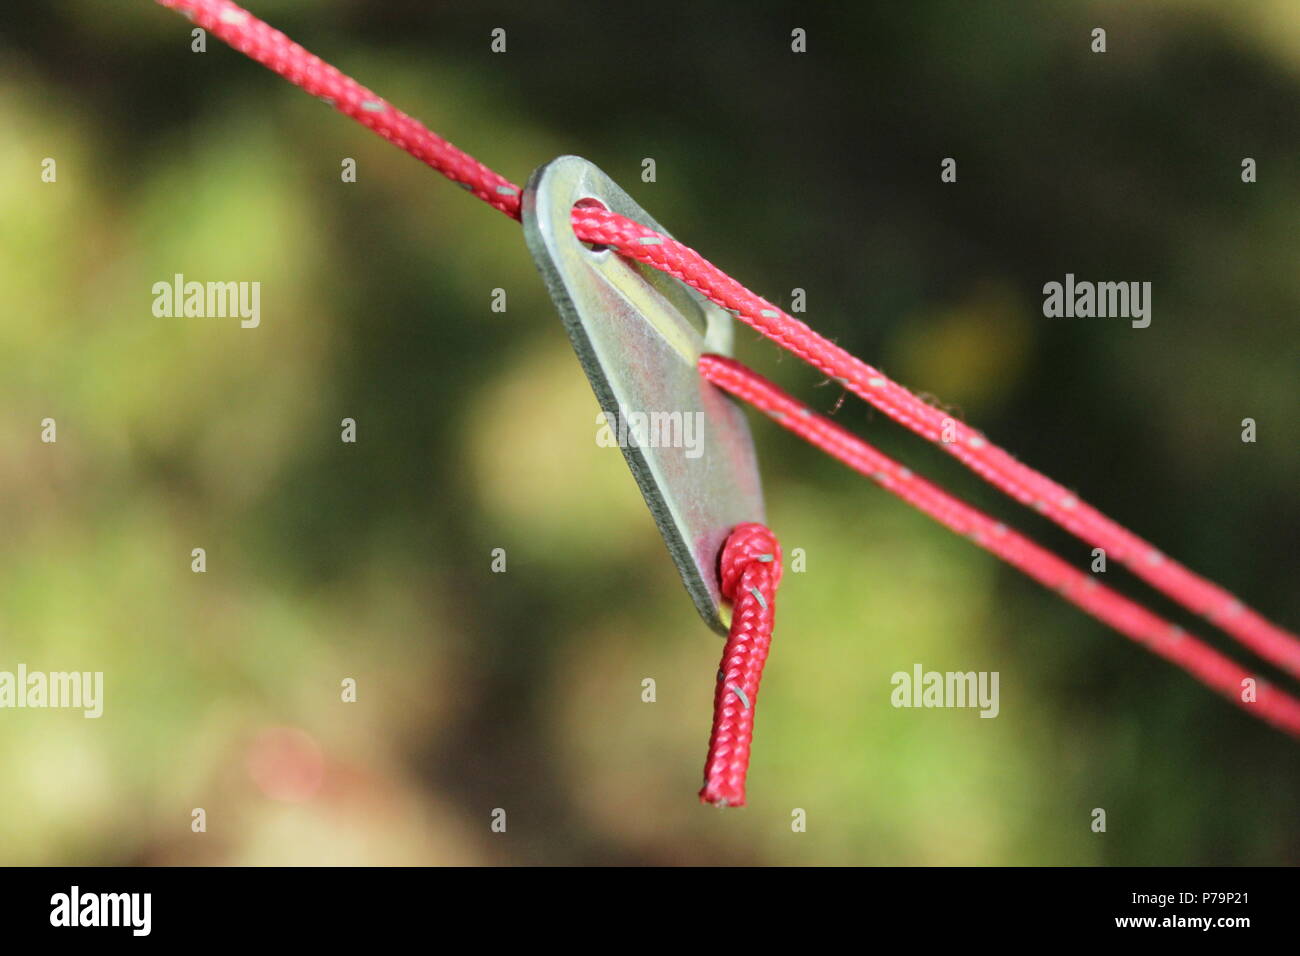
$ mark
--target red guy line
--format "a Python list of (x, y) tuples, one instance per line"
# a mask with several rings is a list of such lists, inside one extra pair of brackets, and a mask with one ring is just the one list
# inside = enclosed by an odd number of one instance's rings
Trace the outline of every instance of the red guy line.
[[(1020, 462), (970, 426), (953, 419), (736, 281), (684, 244), (616, 214), (592, 206), (574, 208), (574, 230), (581, 240), (613, 247), (623, 255), (679, 278), (762, 334), (836, 380), (895, 421), (941, 447), (994, 486), (1130, 568), (1139, 577), (1187, 609), (1208, 619), (1247, 647), (1295, 676), (1300, 676), (1300, 639), (1270, 622), (1222, 588), (1190, 571), (1042, 474)], [(1242, 681), (1249, 676), (1226, 657), (987, 516), (967, 506), (787, 396), (770, 383), (730, 359), (708, 355), (699, 362), (702, 374), (716, 385), (752, 403), (783, 425), (958, 533), (966, 536), (1091, 614), (1274, 725), (1300, 737), (1300, 701), (1261, 683), (1254, 703), (1242, 701)], [(520, 218), (520, 188), (229, 0), (157, 0), (416, 157), (509, 217)], [(758, 676), (770, 642), (774, 584), (780, 573), (776, 540), (761, 526), (740, 526), (723, 549), (724, 574), (731, 548), (767, 535), (775, 562), (766, 570), (750, 559), (734, 593), (733, 626), (724, 654), (703, 800), (728, 806), (742, 802)]]

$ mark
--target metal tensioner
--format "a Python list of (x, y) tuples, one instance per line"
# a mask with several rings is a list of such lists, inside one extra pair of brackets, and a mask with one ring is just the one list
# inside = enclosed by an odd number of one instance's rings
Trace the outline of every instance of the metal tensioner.
[[(718, 557), (728, 535), (739, 523), (765, 521), (761, 484), (751, 435), (742, 410), (727, 396), (700, 376), (695, 365), (702, 353), (732, 355), (734, 333), (731, 315), (676, 279), (605, 249), (594, 249), (576, 237), (570, 220), (575, 205), (594, 203), (662, 233), (667, 232), (597, 167), (577, 156), (561, 156), (533, 171), (522, 197), (522, 220), (527, 244), (559, 312), (600, 405), (699, 613), (716, 632), (727, 634), (731, 616), (719, 590)], [(693, 435), (689, 448), (680, 437)]]

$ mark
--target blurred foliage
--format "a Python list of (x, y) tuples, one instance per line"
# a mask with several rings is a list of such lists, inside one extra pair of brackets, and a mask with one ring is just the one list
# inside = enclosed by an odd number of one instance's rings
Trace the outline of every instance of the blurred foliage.
[[(755, 422), (773, 529), (808, 555), (808, 572), (786, 576), (762, 700), (748, 809), (717, 813), (695, 803), (720, 642), (697, 621), (618, 454), (593, 443), (595, 405), (515, 225), (213, 38), (205, 55), (190, 53), (188, 24), (145, 0), (8, 2), (0, 17), (0, 668), (104, 670), (106, 713), (0, 711), (0, 863), (1289, 863), (1300, 855), (1296, 745), (765, 422)], [(263, 0), (252, 10), (518, 182), (548, 157), (574, 151), (598, 163), (679, 236), (777, 302), (805, 287), (813, 326), (920, 391), (929, 392), (1029, 461), (1280, 622), (1296, 625), (1296, 344), (1300, 278), (1300, 7), (1288, 2), (1032, 2), (714, 6)], [(1082, 564), (1087, 548), (999, 498), (950, 460), (851, 400), (835, 413), (845, 425)], [(1153, 325), (1041, 318), (1039, 289), (1063, 274), (1154, 282)], [(1001, 672), (1001, 717), (889, 707), (889, 675), (912, 667)], [(261, 281), (263, 325), (151, 316), (152, 284), (173, 276)], [(842, 393), (744, 329), (741, 357), (828, 412)], [(1114, 568), (1108, 583), (1171, 609)], [(809, 30), (809, 55), (789, 54), (791, 26)], [(938, 182), (942, 156), (959, 158), (958, 185)], [(1087, 52), (1094, 25), (1108, 28), (1109, 53)], [(1241, 157), (1258, 159), (1260, 182), (1240, 184)], [(488, 52), (494, 26), (508, 28), (509, 53)], [(38, 182), (43, 157), (59, 160), (57, 185)], [(337, 440), (343, 416), (359, 422), (356, 446)], [(339, 703), (342, 677), (359, 680), (359, 702)], [(58, 419), (57, 445), (36, 440), (45, 416)], [(1091, 808), (1107, 808), (1109, 833), (1089, 832)], [(209, 833), (190, 833), (190, 808), (207, 809)], [(488, 573), (494, 547), (508, 549), (508, 574)], [(1260, 422), (1257, 445), (1238, 440), (1244, 416)], [(657, 159), (658, 183), (639, 182), (642, 157)], [(208, 573), (190, 572), (191, 548), (207, 548)], [(492, 288), (508, 289), (509, 312), (489, 311)], [(359, 163), (357, 184), (338, 181), (345, 156)], [(495, 807), (509, 812), (507, 834), (488, 831)], [(658, 703), (640, 702), (642, 678), (657, 679)], [(808, 811), (808, 833), (789, 830), (793, 807)]]

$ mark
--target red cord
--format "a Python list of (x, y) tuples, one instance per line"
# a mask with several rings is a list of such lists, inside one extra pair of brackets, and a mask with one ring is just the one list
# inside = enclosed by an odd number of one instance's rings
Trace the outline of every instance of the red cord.
[[(836, 380), (897, 422), (942, 447), (990, 483), (1107, 554), (1183, 606), (1205, 617), (1265, 658), (1300, 677), (1300, 639), (1264, 619), (1226, 591), (1176, 563), (1045, 476), (1019, 462), (966, 424), (952, 419), (722, 272), (689, 247), (615, 214), (592, 206), (574, 209), (574, 231), (582, 240), (612, 246), (622, 254), (680, 278), (751, 326)], [(701, 361), (701, 371), (716, 384), (756, 404), (788, 428), (1043, 583), (1058, 590), (1082, 609), (1184, 668), (1210, 686), (1241, 704), (1240, 682), (1246, 675), (1231, 661), (1020, 536), (915, 476), (860, 440), (810, 412), (737, 363), (714, 356)], [(229, 0), (157, 0), (161, 5), (178, 10), (227, 43), (381, 135), (514, 219), (520, 216), (520, 187), (488, 168)], [(753, 700), (770, 636), (771, 595), (755, 584), (767, 607), (743, 587), (736, 593), (735, 619), (723, 670), (725, 678), (735, 642), (737, 674), (754, 677), (753, 689), (738, 683), (750, 706), (735, 712), (737, 697), (726, 681), (720, 682), (708, 774), (702, 799), (731, 804), (743, 802), (743, 769), (748, 756)], [(1261, 684), (1258, 703), (1242, 705), (1292, 734), (1300, 730), (1300, 702)], [(768, 630), (736, 634), (736, 622), (762, 625), (754, 607), (768, 614)]]
[(599, 207), (579, 207), (574, 210), (575, 230), (582, 239), (615, 248), (618, 252), (681, 279), (761, 333), (841, 383), (894, 420), (944, 448), (993, 485), (1022, 503), (1030, 505), (1092, 546), (1104, 548), (1109, 559), (1124, 563), (1137, 575), (1192, 612), (1205, 616), (1245, 645), (1296, 676), (1300, 676), (1300, 640), (1266, 620), (1228, 592), (1191, 572), (1043, 475), (1022, 464), (977, 431), (937, 409), (740, 284), (686, 245)]
[(230, 0), (156, 0), (160, 5), (178, 11), (237, 50), (385, 138), (515, 220), (520, 218), (521, 188), (429, 130), (425, 125), (399, 110)]
[(718, 674), (713, 725), (700, 800), (722, 807), (743, 805), (759, 684), (773, 635), (776, 589), (782, 574), (781, 553), (774, 535), (762, 524), (748, 523), (737, 526), (724, 545), (720, 562), (721, 592), (733, 604), (733, 618)]
[[(1109, 558), (1128, 565), (1133, 572), (1189, 610), (1205, 616), (1264, 657), (1300, 677), (1300, 640), (1243, 605), (1231, 594), (1191, 572), (1040, 473), (1020, 463), (969, 426), (951, 418), (732, 279), (689, 247), (598, 206), (574, 210), (574, 231), (585, 241), (614, 246), (619, 252), (682, 279), (751, 326), (837, 380), (896, 421), (941, 446), (1011, 497), (1035, 508), (1089, 544), (1105, 549)], [(510, 216), (519, 218), (519, 188), (255, 17), (229, 0), (156, 0), (163, 5), (181, 11), (231, 45), (385, 137)]]
[(1300, 701), (1259, 681), (1255, 702), (1242, 700), (1243, 680), (1252, 676), (1212, 648), (1113, 590), (985, 514), (956, 499), (824, 417), (814, 413), (767, 380), (730, 358), (705, 354), (698, 364), (704, 378), (761, 410), (779, 424), (869, 478), (888, 491), (997, 556), (1123, 634), (1180, 667), (1247, 710), (1291, 734), (1300, 736)]

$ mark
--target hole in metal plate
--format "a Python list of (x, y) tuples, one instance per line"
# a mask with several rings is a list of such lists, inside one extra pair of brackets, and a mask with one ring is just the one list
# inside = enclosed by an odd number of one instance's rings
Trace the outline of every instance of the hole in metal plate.
[(527, 243), (559, 311), (579, 359), (697, 609), (709, 625), (725, 635), (730, 616), (719, 592), (717, 560), (728, 533), (740, 522), (765, 520), (762, 493), (751, 436), (742, 411), (730, 398), (700, 378), (695, 364), (703, 352), (731, 355), (734, 336), (731, 316), (678, 280), (609, 251), (594, 251), (574, 235), (570, 214), (575, 205), (593, 202), (662, 233), (666, 231), (595, 166), (577, 157), (565, 155), (535, 170), (523, 194), (522, 218)]

